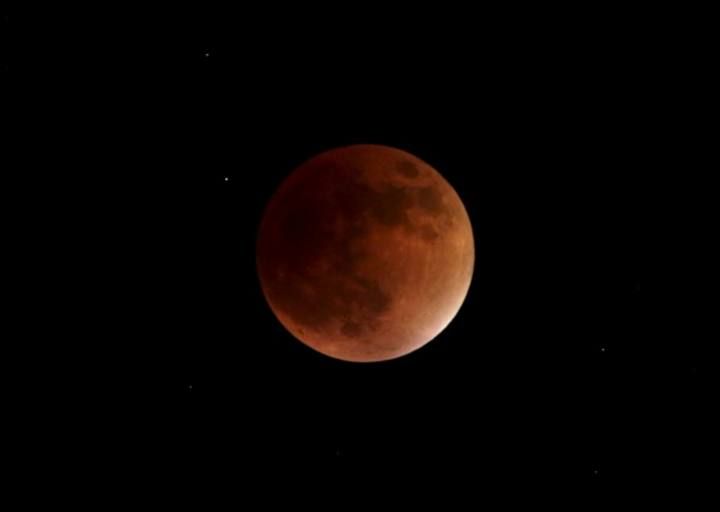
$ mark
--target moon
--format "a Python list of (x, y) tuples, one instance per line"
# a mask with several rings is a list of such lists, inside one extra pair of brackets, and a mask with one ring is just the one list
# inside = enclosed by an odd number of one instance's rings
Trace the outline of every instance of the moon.
[(449, 183), (427, 163), (400, 149), (377, 145), (354, 145), (326, 151), (308, 160), (288, 176), (268, 203), (261, 222), (257, 242), (257, 270), (263, 294), (279, 322), (296, 338), (313, 349), (333, 358), (356, 362), (376, 362), (401, 357), (423, 346), (442, 332), (457, 314), (468, 292), (474, 267), (474, 244), (471, 223), (461, 199)]

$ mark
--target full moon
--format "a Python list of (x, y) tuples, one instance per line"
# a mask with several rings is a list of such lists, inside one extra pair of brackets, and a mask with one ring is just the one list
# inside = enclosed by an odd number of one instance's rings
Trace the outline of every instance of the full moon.
[(402, 150), (378, 145), (354, 145), (324, 152), (308, 160), (286, 178), (268, 204), (261, 223), (257, 243), (257, 266), (261, 287), (268, 304), (282, 325), (301, 342), (326, 355), (346, 361), (369, 362), (393, 359), (407, 354), (423, 346), (442, 332), (457, 314), (468, 292), (474, 267), (474, 246), (471, 224), (461, 199), (449, 183), (427, 163)]

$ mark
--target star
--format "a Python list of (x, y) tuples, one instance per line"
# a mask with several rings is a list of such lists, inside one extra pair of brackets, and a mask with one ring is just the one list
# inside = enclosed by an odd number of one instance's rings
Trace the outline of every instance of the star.
[(226, 176), (224, 179), (225, 182), (228, 182), (229, 181), (229, 177)]
[(210, 52), (208, 51), (204, 53), (205, 58), (206, 57), (209, 57), (210, 56)]
[(602, 352), (606, 352), (607, 348), (606, 350), (606, 347), (601, 347), (600, 350)]

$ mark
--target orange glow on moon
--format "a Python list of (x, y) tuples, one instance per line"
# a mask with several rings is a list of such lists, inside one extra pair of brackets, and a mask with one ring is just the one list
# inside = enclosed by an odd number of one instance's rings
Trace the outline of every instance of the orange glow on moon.
[(421, 347), (438, 335), (455, 317), (468, 292), (474, 265), (474, 244), (470, 220), (459, 196), (444, 178), (428, 164), (408, 153), (394, 148), (374, 145), (356, 145), (327, 151), (302, 164), (281, 185), (268, 204), (261, 223), (257, 244), (257, 267), (262, 289), (269, 305), (281, 324), (300, 341), (323, 354), (343, 360), (361, 362), (381, 361), (400, 357)]

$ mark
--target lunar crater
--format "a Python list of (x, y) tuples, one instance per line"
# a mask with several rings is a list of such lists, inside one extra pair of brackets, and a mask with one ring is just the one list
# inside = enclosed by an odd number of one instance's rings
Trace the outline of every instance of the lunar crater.
[(396, 168), (399, 173), (408, 178), (415, 178), (419, 176), (420, 172), (418, 168), (415, 164), (408, 160), (402, 160), (396, 164)]

